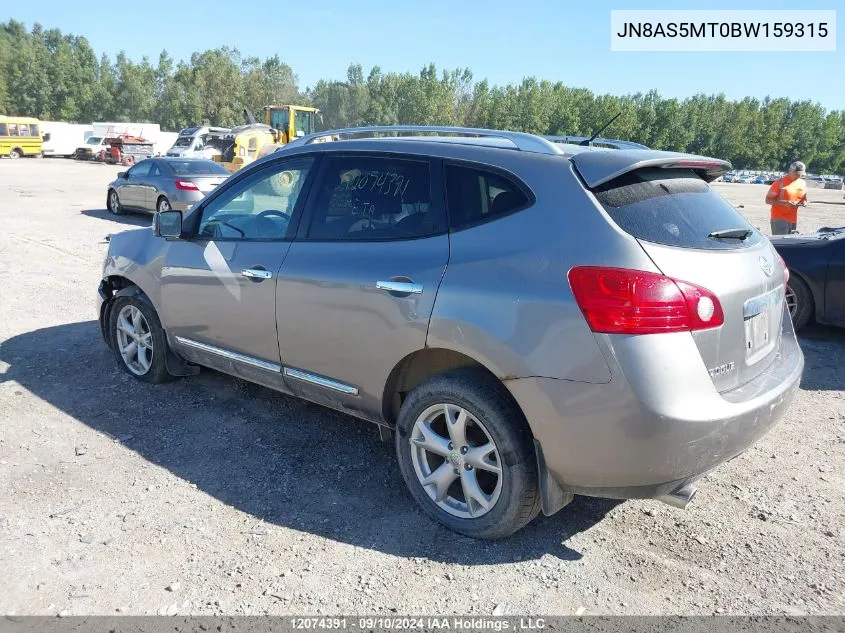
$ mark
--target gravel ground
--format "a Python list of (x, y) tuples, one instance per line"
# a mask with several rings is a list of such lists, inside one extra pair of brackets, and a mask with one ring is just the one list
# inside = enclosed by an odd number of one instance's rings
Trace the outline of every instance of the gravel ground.
[[(686, 512), (651, 501), (619, 502), (580, 498), (555, 517), (541, 517), (508, 541), (477, 543), (438, 527), (419, 513), (401, 481), (390, 443), (381, 443), (374, 428), (360, 421), (211, 372), (163, 386), (143, 385), (118, 371), (98, 332), (93, 307), (107, 233), (149, 224), (149, 217), (112, 218), (105, 210), (105, 185), (119, 169), (59, 160), (5, 160), (0, 163), (0, 458), (0, 608), (4, 614), (111, 614), (456, 613), (567, 614), (573, 613), (636, 614), (784, 613), (835, 614), (845, 613), (844, 474), (845, 436), (845, 333), (831, 329), (814, 328), (801, 337), (807, 363), (802, 389), (783, 422), (754, 447), (703, 480), (696, 500)], [(800, 229), (845, 223), (842, 192), (811, 190), (811, 207), (801, 211)], [(768, 229), (763, 186), (723, 184), (717, 188), (761, 228)]]

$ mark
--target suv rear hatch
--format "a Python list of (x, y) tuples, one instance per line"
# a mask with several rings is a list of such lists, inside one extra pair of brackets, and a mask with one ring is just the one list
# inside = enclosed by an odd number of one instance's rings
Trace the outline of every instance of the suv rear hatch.
[(785, 270), (769, 242), (746, 221), (730, 204), (709, 187), (708, 182), (731, 167), (724, 161), (671, 153), (618, 151), (614, 152), (577, 154), (571, 159), (603, 209), (619, 227), (634, 237), (664, 276), (702, 286), (719, 298), (725, 322), (719, 327), (696, 330), (691, 333), (715, 387), (722, 392), (741, 386), (762, 373), (775, 357), (780, 345), (784, 298)]

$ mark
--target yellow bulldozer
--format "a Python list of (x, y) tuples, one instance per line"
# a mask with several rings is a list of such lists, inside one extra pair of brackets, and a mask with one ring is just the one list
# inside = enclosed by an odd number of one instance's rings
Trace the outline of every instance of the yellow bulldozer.
[(319, 113), (318, 109), (304, 106), (284, 105), (282, 106), (264, 106), (264, 122), (259, 124), (248, 110), (244, 109), (246, 124), (234, 128), (228, 133), (213, 141), (220, 153), (212, 158), (220, 163), (229, 171), (234, 172), (296, 138), (313, 133), (315, 129), (315, 120)]

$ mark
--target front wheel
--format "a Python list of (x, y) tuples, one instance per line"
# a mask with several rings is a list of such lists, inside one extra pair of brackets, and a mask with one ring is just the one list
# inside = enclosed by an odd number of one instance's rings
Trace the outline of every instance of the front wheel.
[(125, 296), (116, 298), (110, 310), (109, 329), (112, 339), (112, 348), (119, 367), (141, 381), (152, 383), (162, 383), (173, 379), (166, 366), (165, 355), (167, 351), (166, 337), (156, 312), (148, 302), (137, 296)]
[(396, 448), (401, 472), (410, 492), (426, 514), (455, 531), (474, 538), (494, 539), (506, 537), (522, 528), (536, 516), (540, 507), (536, 460), (532, 438), (521, 412), (498, 381), (478, 371), (462, 369), (435, 376), (412, 391), (402, 405), (397, 423)]
[(19, 149), (15, 148), (10, 150), (9, 155), (10, 159), (17, 159), (22, 157), (22, 151)]

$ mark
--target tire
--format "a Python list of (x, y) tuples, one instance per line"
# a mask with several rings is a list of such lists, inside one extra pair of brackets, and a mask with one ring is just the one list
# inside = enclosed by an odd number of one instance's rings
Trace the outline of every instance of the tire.
[(110, 189), (107, 195), (107, 210), (114, 215), (123, 215), (123, 209), (121, 204), (117, 193), (114, 189)]
[[(166, 337), (157, 314), (147, 299), (140, 296), (123, 296), (115, 299), (109, 310), (108, 332), (111, 342), (111, 347), (119, 367), (124, 371), (140, 381), (151, 383), (163, 383), (176, 379), (167, 371), (165, 357), (167, 349)], [(142, 347), (144, 352), (124, 355), (124, 350), (129, 349), (126, 344), (134, 342), (138, 348), (137, 341), (147, 341), (152, 343)], [(127, 335), (121, 335), (120, 323), (123, 329), (127, 324), (138, 334), (137, 338)], [(143, 319), (133, 318), (136, 310)], [(141, 360), (142, 354), (145, 360)]]
[(806, 283), (793, 272), (791, 272), (789, 281), (787, 285), (786, 299), (793, 322), (794, 329), (798, 331), (804, 327), (812, 320), (815, 310), (814, 301), (811, 290)]
[(156, 206), (156, 211), (160, 213), (166, 211), (172, 210), (172, 206), (166, 196), (160, 196), (157, 201)]
[[(473, 538), (496, 539), (507, 537), (528, 524), (541, 509), (535, 452), (532, 437), (523, 415), (499, 381), (483, 372), (475, 369), (461, 369), (437, 375), (415, 388), (404, 401), (399, 413), (396, 429), (396, 449), (401, 473), (410, 492), (425, 513), (452, 530)], [(460, 410), (466, 411), (466, 450), (476, 449), (474, 458), (464, 457), (464, 450), (449, 441), (458, 439), (445, 431), (444, 406), (449, 406), (449, 416), (459, 425)], [(427, 451), (417, 443), (423, 441), (421, 430), (425, 425), (438, 436), (432, 444), (448, 454)], [(422, 484), (424, 478), (443, 472), (445, 494), (439, 503), (431, 495), (437, 496), (438, 484)], [(473, 480), (490, 508), (470, 501), (463, 491)], [(497, 465), (501, 471), (498, 476), (486, 469)], [(470, 460), (481, 466), (473, 467)]]
[(23, 151), (18, 148), (14, 148), (10, 150), (9, 154), (9, 158), (14, 159), (18, 159), (22, 157), (23, 155)]
[(284, 171), (275, 174), (268, 179), (267, 182), (273, 194), (283, 197), (287, 197), (291, 195), (297, 183), (299, 176), (298, 172)]

